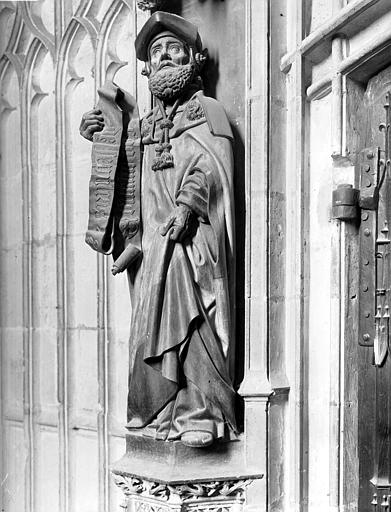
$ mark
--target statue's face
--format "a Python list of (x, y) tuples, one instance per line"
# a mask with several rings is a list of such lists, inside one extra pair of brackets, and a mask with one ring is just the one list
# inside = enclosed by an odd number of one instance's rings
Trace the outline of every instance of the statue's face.
[(150, 62), (149, 87), (153, 95), (159, 99), (167, 103), (173, 102), (183, 94), (192, 82), (195, 72), (195, 68), (194, 59), (190, 59), (190, 51), (184, 42), (174, 36), (166, 35), (153, 42), (149, 50)]
[(174, 67), (183, 65), (189, 63), (189, 52), (187, 46), (180, 40), (173, 36), (166, 35), (153, 42), (149, 50), (151, 71), (153, 73), (165, 67)]

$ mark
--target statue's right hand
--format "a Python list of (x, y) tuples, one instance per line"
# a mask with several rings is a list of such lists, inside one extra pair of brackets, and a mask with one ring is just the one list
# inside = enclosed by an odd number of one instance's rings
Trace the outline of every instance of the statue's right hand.
[(103, 113), (98, 109), (94, 109), (90, 111), (83, 114), (80, 125), (79, 130), (81, 135), (88, 140), (91, 141), (93, 140), (93, 134), (98, 131), (102, 131), (104, 127), (104, 119), (101, 114)]

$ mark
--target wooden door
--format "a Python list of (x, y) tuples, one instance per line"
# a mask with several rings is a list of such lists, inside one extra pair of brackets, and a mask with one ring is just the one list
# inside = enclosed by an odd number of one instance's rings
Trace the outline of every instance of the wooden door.
[[(359, 263), (359, 333), (358, 364), (358, 442), (357, 446), (359, 465), (359, 511), (389, 510), (391, 487), (391, 354), (389, 348), (389, 314), (391, 279), (390, 247), (389, 232), (391, 204), (390, 152), (391, 148), (390, 133), (390, 118), (391, 68), (387, 68), (368, 81), (360, 110), (361, 124), (361, 150), (358, 160), (358, 172), (360, 176), (360, 198), (368, 194), (375, 198), (375, 204), (369, 205), (361, 204)], [(376, 188), (380, 193), (377, 201)], [(356, 371), (353, 367), (347, 371)]]

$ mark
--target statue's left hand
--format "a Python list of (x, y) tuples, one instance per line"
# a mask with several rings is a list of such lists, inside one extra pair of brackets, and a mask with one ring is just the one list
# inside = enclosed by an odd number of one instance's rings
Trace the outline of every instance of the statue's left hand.
[(193, 214), (191, 209), (184, 205), (178, 205), (175, 209), (164, 225), (160, 229), (160, 233), (162, 236), (166, 236), (168, 232), (170, 239), (177, 242), (180, 242), (184, 239), (190, 234)]

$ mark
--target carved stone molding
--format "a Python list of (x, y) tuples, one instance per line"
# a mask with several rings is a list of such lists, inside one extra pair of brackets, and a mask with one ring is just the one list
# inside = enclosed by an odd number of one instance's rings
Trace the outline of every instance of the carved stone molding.
[(176, 511), (187, 512), (193, 511), (218, 512), (241, 512), (243, 508), (245, 488), (250, 484), (252, 480), (234, 480), (186, 483), (187, 484), (170, 484), (151, 481), (132, 476), (114, 474), (114, 480), (117, 486), (121, 489), (125, 496), (124, 508), (128, 507), (128, 503), (132, 503), (136, 512), (172, 512)]
[(238, 503), (223, 504), (222, 502), (216, 503), (197, 503), (192, 505), (188, 505), (184, 508), (181, 506), (173, 508), (167, 505), (163, 506), (151, 502), (143, 501), (139, 499), (134, 502), (134, 508), (135, 512), (170, 512), (174, 511), (183, 512), (183, 511), (190, 512), (240, 512), (243, 508), (242, 504)]
[(146, 480), (136, 477), (114, 474), (114, 480), (117, 486), (121, 488), (125, 495), (142, 494), (148, 496), (160, 498), (161, 500), (168, 501), (184, 502), (190, 500), (196, 500), (204, 498), (241, 498), (243, 497), (246, 486), (250, 484), (252, 480), (239, 480), (217, 481), (180, 484), (173, 485)]

